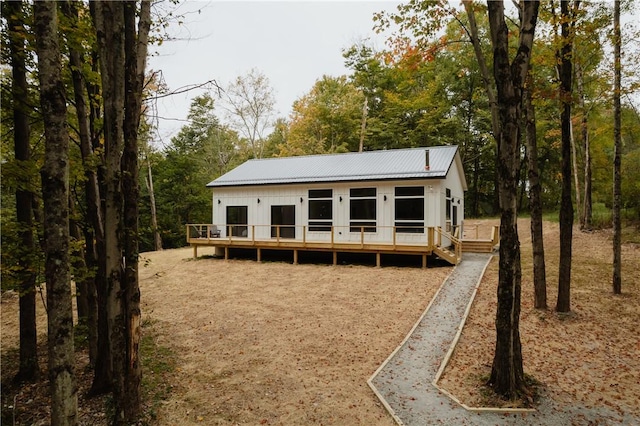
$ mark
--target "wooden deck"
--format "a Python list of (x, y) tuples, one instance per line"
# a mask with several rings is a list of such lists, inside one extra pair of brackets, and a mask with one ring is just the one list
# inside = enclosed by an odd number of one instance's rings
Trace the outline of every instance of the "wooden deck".
[[(381, 254), (417, 255), (422, 257), (422, 266), (426, 268), (428, 256), (435, 255), (454, 265), (460, 262), (465, 244), (468, 244), (469, 251), (491, 251), (494, 245), (493, 238), (498, 238), (493, 235), (491, 240), (474, 240), (477, 244), (473, 245), (467, 240), (463, 240), (442, 230), (438, 227), (425, 227), (423, 232), (415, 234), (398, 233), (395, 227), (385, 227), (377, 226), (377, 232), (386, 233), (392, 237), (390, 242), (375, 241), (381, 237), (376, 233), (367, 233), (363, 227), (359, 232), (349, 232), (349, 241), (344, 241), (348, 229), (344, 230), (345, 234), (337, 227), (331, 227), (330, 231), (322, 233), (322, 241), (318, 236), (318, 232), (309, 232), (306, 226), (259, 226), (255, 225), (237, 226), (229, 226), (226, 230), (211, 224), (188, 224), (187, 229), (187, 242), (194, 248), (194, 257), (197, 257), (198, 246), (216, 247), (228, 260), (230, 248), (255, 249), (257, 261), (261, 260), (263, 250), (288, 250), (293, 252), (293, 263), (297, 264), (299, 251), (333, 252), (333, 265), (337, 264), (338, 253), (355, 252), (376, 254), (376, 266), (381, 266)], [(270, 228), (275, 235), (271, 238), (257, 238), (265, 228)], [(280, 236), (293, 230), (297, 238), (286, 238)], [(245, 235), (233, 235), (240, 233)], [(495, 234), (496, 230), (491, 231)]]

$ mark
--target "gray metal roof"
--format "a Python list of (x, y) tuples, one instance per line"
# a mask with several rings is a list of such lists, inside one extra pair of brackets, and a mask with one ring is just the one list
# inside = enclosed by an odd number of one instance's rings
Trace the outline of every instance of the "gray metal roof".
[[(209, 187), (222, 187), (255, 185), (355, 181), (401, 179), (417, 179), (444, 178), (456, 157), (458, 146), (439, 146), (406, 149), (371, 151), (359, 153), (350, 153), (259, 159), (249, 160), (206, 185)], [(425, 170), (425, 150), (429, 151), (429, 170)]]

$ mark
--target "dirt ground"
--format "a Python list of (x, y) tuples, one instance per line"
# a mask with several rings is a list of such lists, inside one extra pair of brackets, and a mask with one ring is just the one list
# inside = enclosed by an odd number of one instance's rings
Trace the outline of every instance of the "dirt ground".
[[(191, 259), (191, 248), (143, 254), (140, 272), (144, 320), (158, 333), (158, 345), (171, 347), (178, 355), (178, 365), (172, 379), (172, 392), (157, 412), (157, 425), (218, 424), (271, 424), (275, 425), (334, 424), (360, 424), (393, 425), (392, 419), (365, 382), (404, 338), (450, 271), (452, 267), (422, 268), (308, 264), (293, 265), (282, 262), (256, 262), (252, 260)], [(4, 297), (2, 308), (3, 349), (17, 344), (17, 298)], [(213, 254), (213, 250), (200, 248), (199, 255)]]
[[(365, 382), (403, 339), (452, 268), (448, 267), (426, 269), (390, 266), (381, 268), (359, 265), (290, 264), (283, 262), (256, 262), (251, 260), (191, 259), (191, 248), (142, 254), (140, 273), (145, 327), (154, 332), (159, 346), (171, 348), (177, 355), (177, 365), (170, 377), (171, 393), (158, 409), (156, 425), (272, 424), (277, 425), (335, 424), (392, 425), (393, 421)], [(533, 309), (528, 220), (520, 225), (523, 254), (523, 288), (521, 328), (525, 371), (543, 383), (545, 393), (556, 400), (596, 406), (603, 405), (640, 415), (640, 332), (636, 326), (640, 309), (640, 247), (626, 244), (623, 251), (624, 271), (623, 296), (610, 295), (611, 242), (606, 232), (585, 234), (574, 231), (572, 314), (560, 316), (554, 313), (558, 245), (556, 224), (545, 223), (549, 298), (549, 310), (541, 312)], [(496, 262), (492, 262), (478, 293), (458, 346), (440, 384), (471, 406), (480, 401), (482, 377), (489, 372), (495, 341), (493, 321), (495, 310)], [(2, 353), (18, 345), (17, 295), (8, 293), (2, 296)], [(46, 320), (39, 302), (39, 330), (46, 330)], [(199, 249), (199, 256), (213, 253), (212, 249)]]
[[(623, 244), (623, 295), (615, 296), (611, 292), (612, 248), (610, 231), (586, 233), (574, 229), (571, 301), (571, 314), (558, 314), (553, 312), (557, 296), (559, 244), (557, 223), (544, 222), (544, 236), (547, 273), (548, 309), (543, 311), (533, 309), (533, 286), (529, 220), (520, 220), (519, 227), (522, 250), (523, 280), (521, 321), (520, 328), (525, 372), (541, 382), (543, 393), (562, 404), (581, 404), (587, 407), (604, 407), (632, 414), (640, 418), (640, 329), (637, 322), (640, 317), (640, 246), (633, 244)], [(480, 406), (483, 394), (481, 386), (490, 374), (495, 342), (495, 329), (494, 324), (498, 275), (497, 258), (494, 258), (483, 279), (455, 352), (439, 384), (470, 406)]]

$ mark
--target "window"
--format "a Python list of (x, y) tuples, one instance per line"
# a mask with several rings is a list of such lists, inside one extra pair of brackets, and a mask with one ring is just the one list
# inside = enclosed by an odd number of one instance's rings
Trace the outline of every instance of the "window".
[(285, 205), (281, 206), (271, 206), (271, 237), (273, 238), (277, 237), (286, 238), (295, 238), (295, 205)]
[(366, 232), (376, 232), (376, 188), (354, 188), (350, 190), (350, 232), (359, 232), (363, 229)]
[(333, 193), (332, 189), (324, 189), (320, 190), (309, 190), (308, 194), (309, 220), (309, 231), (321, 231), (330, 232), (333, 224), (332, 219), (332, 209)]
[(230, 236), (236, 236), (247, 237), (248, 233), (248, 213), (247, 215), (248, 207), (246, 206), (227, 206), (227, 220), (228, 230), (230, 227)]
[(424, 187), (419, 186), (413, 187), (395, 187), (395, 220), (396, 232), (401, 233), (424, 233)]

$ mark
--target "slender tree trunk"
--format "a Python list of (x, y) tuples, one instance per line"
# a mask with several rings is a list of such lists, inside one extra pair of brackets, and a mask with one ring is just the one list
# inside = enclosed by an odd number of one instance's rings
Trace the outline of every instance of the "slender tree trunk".
[(526, 89), (523, 94), (524, 98), (526, 125), (526, 136), (525, 136), (528, 161), (529, 199), (529, 205), (531, 220), (531, 233), (533, 257), (534, 293), (534, 307), (537, 309), (547, 309), (546, 272), (544, 250), (541, 193), (541, 185), (538, 170), (537, 139), (535, 109), (532, 101), (530, 89)]
[(582, 67), (579, 63), (576, 66), (576, 71), (577, 87), (579, 95), (580, 107), (582, 111), (581, 126), (581, 137), (584, 154), (584, 192), (583, 203), (580, 209), (580, 228), (584, 230), (591, 230), (592, 226), (592, 201), (591, 194), (592, 190), (591, 181), (592, 177), (591, 170), (591, 166), (590, 145), (588, 127), (588, 112), (585, 101), (584, 78)]
[(74, 336), (70, 281), (68, 193), (69, 165), (69, 155), (68, 132), (66, 122), (66, 104), (64, 96), (65, 91), (61, 77), (62, 69), (58, 39), (57, 6), (56, 2), (35, 2), (33, 7), (40, 82), (41, 104), (45, 133), (45, 160), (41, 171), (46, 242), (46, 256), (45, 273), (47, 285), (49, 374), (51, 390), (51, 425), (77, 425), (77, 388), (74, 367)]
[(621, 106), (620, 102), (621, 90), (621, 41), (620, 18), (620, 0), (615, 0), (614, 3), (614, 106), (614, 166), (613, 207), (612, 217), (613, 225), (613, 270), (612, 285), (614, 294), (621, 294), (622, 274), (621, 241), (621, 154), (622, 147), (621, 132)]
[[(104, 194), (105, 212), (104, 220), (105, 226), (105, 262), (106, 286), (105, 293), (98, 289), (99, 306), (105, 297), (108, 346), (111, 358), (110, 366), (115, 403), (119, 402), (117, 395), (122, 393), (121, 387), (124, 375), (125, 348), (124, 320), (122, 302), (122, 282), (123, 278), (122, 221), (123, 199), (121, 184), (121, 172), (120, 167), (124, 143), (123, 129), (125, 88), (124, 83), (124, 2), (97, 1), (93, 4), (95, 9), (94, 18), (97, 35), (104, 107), (104, 137), (105, 167), (104, 180), (105, 190)], [(116, 406), (114, 423), (118, 423), (123, 421), (121, 408)]]
[(575, 190), (575, 196), (577, 212), (578, 217), (582, 219), (582, 207), (580, 186), (579, 169), (577, 160), (578, 156), (575, 139), (573, 122), (570, 120), (569, 126), (570, 132), (569, 130), (570, 135), (569, 138), (571, 146), (571, 152), (572, 168)]
[(494, 65), (493, 70), (497, 93), (497, 105), (500, 124), (497, 136), (498, 152), (499, 195), (501, 217), (500, 236), (499, 280), (497, 294), (498, 303), (496, 315), (496, 346), (491, 375), (488, 383), (496, 393), (510, 399), (515, 399), (526, 391), (524, 376), (519, 326), (521, 299), (521, 279), (520, 246), (517, 229), (517, 203), (520, 161), (520, 128), (522, 116), (522, 92), (528, 73), (532, 47), (539, 6), (537, 1), (527, 2), (522, 5), (521, 16), (521, 27), (518, 51), (512, 63), (509, 62), (509, 31), (504, 18), (504, 4), (497, 2), (488, 2), (489, 23), (493, 48)]
[(139, 347), (141, 336), (141, 322), (140, 291), (138, 277), (138, 258), (139, 254), (138, 215), (139, 182), (138, 171), (138, 132), (140, 121), (147, 50), (147, 39), (150, 27), (150, 1), (142, 0), (138, 23), (138, 28), (136, 32), (136, 1), (126, 1), (124, 12), (125, 44), (125, 85), (124, 152), (122, 161), (124, 206), (124, 255), (125, 265), (123, 285), (123, 296), (125, 343), (124, 385), (119, 404), (124, 412), (124, 423), (129, 424), (137, 419), (141, 412), (140, 389), (142, 374), (139, 353)]
[(70, 239), (72, 243), (71, 250), (71, 264), (75, 273), (73, 277), (76, 289), (75, 293), (76, 299), (76, 306), (78, 318), (78, 323), (86, 326), (88, 319), (88, 284), (89, 276), (85, 259), (85, 255), (81, 237), (80, 227), (74, 217), (76, 214), (73, 198), (69, 196), (69, 227)]
[(366, 125), (368, 109), (368, 98), (365, 94), (363, 103), (362, 114), (361, 129), (360, 133), (359, 152), (363, 152), (364, 148), (364, 141), (365, 137)]
[(572, 33), (570, 23), (573, 17), (569, 10), (569, 1), (561, 1), (561, 33), (562, 47), (559, 53), (560, 79), (560, 96), (562, 107), (561, 117), (562, 183), (562, 189), (560, 213), (560, 252), (559, 269), (558, 290), (556, 312), (570, 312), (570, 306), (572, 238), (574, 214), (571, 193), (571, 109), (572, 101), (571, 97), (572, 77)]
[[(96, 246), (104, 241), (104, 233), (101, 208), (100, 193), (91, 138), (90, 110), (85, 99), (85, 79), (83, 74), (84, 64), (84, 50), (80, 37), (72, 36), (68, 40), (69, 56), (69, 63), (74, 92), (74, 99), (80, 145), (80, 149), (85, 175), (85, 194), (87, 215), (87, 220), (92, 228), (92, 232), (85, 232), (85, 236), (91, 238), (87, 243), (85, 258), (85, 265), (98, 271), (96, 259), (101, 259), (95, 252)], [(98, 322), (96, 282), (100, 281), (99, 274), (95, 274), (86, 282), (87, 308), (86, 324), (88, 328), (90, 364), (95, 367), (98, 356)], [(78, 2), (69, 1), (62, 4), (62, 11), (69, 20), (71, 27), (75, 28), (78, 24)]]
[(147, 177), (145, 180), (146, 185), (149, 192), (150, 199), (151, 221), (152, 228), (154, 239), (154, 250), (158, 251), (162, 250), (162, 241), (158, 226), (157, 217), (157, 213), (153, 180), (152, 169), (150, 160), (147, 155)]
[[(16, 216), (21, 250), (16, 274), (19, 278), (19, 296), (20, 360), (19, 370), (15, 378), (16, 382), (38, 380), (40, 373), (37, 352), (36, 301), (36, 282), (35, 247), (32, 226), (32, 203), (33, 197), (31, 176), (24, 174), (16, 190)], [(28, 92), (25, 52), (26, 35), (23, 26), (23, 1), (2, 2), (3, 14), (7, 21), (11, 55), (14, 134), (14, 145), (15, 161), (25, 164), (31, 161)]]

